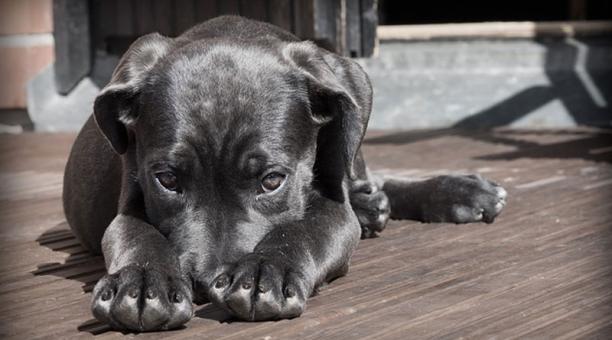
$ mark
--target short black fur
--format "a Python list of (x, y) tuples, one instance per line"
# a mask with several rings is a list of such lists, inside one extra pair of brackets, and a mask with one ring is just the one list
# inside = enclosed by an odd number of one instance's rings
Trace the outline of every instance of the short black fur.
[[(211, 302), (244, 320), (266, 320), (297, 317), (304, 311), (306, 300), (320, 285), (346, 273), (351, 255), (361, 237), (372, 237), (385, 228), (388, 218), (409, 218), (435, 222), (492, 222), (505, 203), (505, 190), (478, 176), (442, 176), (422, 181), (377, 178), (367, 170), (360, 149), (371, 109), (372, 91), (368, 77), (357, 63), (319, 48), (271, 25), (233, 16), (224, 16), (202, 23), (174, 39), (151, 33), (137, 40), (123, 56), (111, 80), (95, 100), (94, 113), (82, 129), (74, 145), (65, 171), (64, 206), (70, 227), (85, 246), (94, 253), (103, 253), (108, 273), (93, 290), (92, 310), (95, 317), (119, 329), (141, 331), (177, 328), (189, 320), (193, 313), (192, 303)], [(264, 178), (275, 178), (274, 186), (261, 186)]]

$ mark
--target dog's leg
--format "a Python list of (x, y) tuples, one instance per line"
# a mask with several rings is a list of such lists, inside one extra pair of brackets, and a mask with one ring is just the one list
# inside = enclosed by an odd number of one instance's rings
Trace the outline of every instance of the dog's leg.
[(102, 242), (102, 247), (108, 272), (96, 285), (93, 292), (92, 310), (95, 317), (119, 329), (144, 331), (175, 328), (187, 322), (192, 317), (192, 289), (188, 279), (182, 276), (178, 259), (163, 236), (153, 227), (135, 217), (120, 214), (111, 223), (105, 232)]
[(348, 182), (349, 196), (351, 206), (359, 221), (362, 231), (361, 238), (367, 238), (374, 237), (385, 228), (390, 215), (390, 204), (386, 194), (382, 189), (384, 182), (378, 177), (373, 175), (368, 169), (365, 163), (361, 150), (359, 150), (355, 158), (353, 165), (356, 179)]
[(349, 183), (349, 194), (351, 205), (359, 221), (362, 231), (361, 238), (369, 238), (374, 237), (385, 228), (390, 216), (390, 203), (386, 194), (382, 189), (383, 182), (379, 181), (366, 170), (364, 178)]
[(505, 205), (507, 193), (501, 186), (478, 175), (446, 175), (423, 180), (417, 180), (390, 178), (384, 178), (383, 190), (389, 198), (392, 219), (408, 219), (426, 222), (447, 222), (458, 223), (481, 222), (492, 223)]
[(319, 284), (345, 274), (348, 269), (348, 261), (359, 240), (360, 232), (359, 224), (348, 203), (341, 203), (318, 196), (311, 205), (308, 215), (301, 220), (289, 225), (279, 225), (263, 238), (252, 253), (248, 254), (236, 263), (226, 268), (211, 284), (209, 296), (213, 302), (241, 319), (252, 320), (266, 320), (296, 317), (304, 311), (306, 300)]

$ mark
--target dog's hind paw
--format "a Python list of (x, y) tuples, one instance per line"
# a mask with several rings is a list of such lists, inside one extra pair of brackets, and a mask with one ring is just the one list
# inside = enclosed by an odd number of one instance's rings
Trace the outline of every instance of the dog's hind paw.
[(384, 192), (380, 190), (374, 185), (366, 181), (357, 181), (353, 183), (350, 194), (350, 199), (352, 207), (359, 221), (362, 231), (361, 239), (374, 237), (386, 227), (390, 214), (390, 204), (387, 196)]
[(497, 184), (484, 178), (479, 175), (460, 175), (458, 176), (441, 176), (430, 179), (431, 182), (429, 196), (429, 202), (425, 203), (424, 221), (429, 222), (445, 222), (462, 223), (479, 222), (492, 223), (506, 205), (507, 191)]
[(185, 282), (177, 276), (169, 275), (161, 270), (133, 265), (121, 269), (116, 273), (105, 276), (97, 283), (93, 291), (92, 312), (99, 321), (106, 322), (116, 329), (134, 331), (149, 331), (175, 328), (187, 322), (192, 316), (191, 290)]

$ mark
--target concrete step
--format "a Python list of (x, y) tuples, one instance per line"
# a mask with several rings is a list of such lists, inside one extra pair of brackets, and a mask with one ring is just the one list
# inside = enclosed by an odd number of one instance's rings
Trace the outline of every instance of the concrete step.
[(518, 39), (477, 39), (418, 41), (380, 41), (378, 56), (359, 61), (370, 76), (374, 87), (374, 104), (370, 127), (379, 129), (392, 128), (427, 128), (448, 127), (483, 128), (508, 125), (514, 127), (544, 128), (582, 125), (597, 126), (612, 126), (612, 42), (609, 37), (589, 38), (569, 38)]
[[(374, 88), (374, 104), (370, 127), (378, 129), (399, 128), (403, 129), (460, 127), (465, 128), (484, 128), (502, 126), (537, 128), (569, 127), (579, 125), (606, 127), (612, 126), (612, 41), (606, 37), (596, 38), (499, 39), (464, 39), (425, 41), (397, 41), (381, 40), (377, 57), (359, 60), (371, 78)], [(48, 68), (29, 84), (28, 109), (37, 130), (46, 131), (77, 130), (89, 115), (95, 95), (111, 72), (117, 60), (99, 55), (91, 77), (86, 78), (67, 96), (58, 95), (53, 80), (53, 67)]]

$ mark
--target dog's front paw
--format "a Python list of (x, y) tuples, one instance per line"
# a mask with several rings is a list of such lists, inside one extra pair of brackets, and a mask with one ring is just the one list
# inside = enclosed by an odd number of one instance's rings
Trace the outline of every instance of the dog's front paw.
[(359, 221), (362, 231), (362, 238), (369, 238), (374, 237), (386, 227), (390, 214), (390, 204), (387, 195), (373, 184), (367, 181), (356, 181), (351, 185), (350, 198), (351, 205)]
[(275, 256), (270, 256), (259, 254), (249, 254), (232, 267), (221, 274), (212, 282), (209, 292), (210, 298), (214, 303), (240, 319), (253, 321), (282, 319), (297, 317), (303, 312), (310, 288), (301, 274), (292, 269), (291, 265), (281, 255)]
[(130, 265), (113, 274), (107, 275), (98, 282), (93, 291), (92, 312), (97, 319), (108, 324), (117, 329), (135, 331), (149, 331), (175, 328), (187, 322), (192, 316), (191, 290), (184, 280), (177, 275), (168, 274), (161, 268), (153, 268)]
[(433, 183), (430, 194), (430, 200), (424, 210), (424, 219), (429, 222), (451, 222), (458, 223), (481, 222), (492, 223), (505, 206), (507, 194), (506, 190), (497, 184), (484, 178), (479, 175), (460, 175), (458, 176), (442, 176), (431, 179)]

